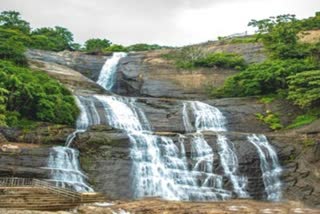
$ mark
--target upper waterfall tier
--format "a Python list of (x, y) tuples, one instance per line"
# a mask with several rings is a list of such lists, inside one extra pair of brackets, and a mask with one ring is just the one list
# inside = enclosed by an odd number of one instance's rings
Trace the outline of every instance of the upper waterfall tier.
[(117, 68), (119, 60), (127, 55), (126, 53), (119, 52), (115, 52), (110, 59), (107, 60), (103, 66), (100, 72), (100, 74), (98, 78), (97, 83), (107, 90), (111, 90), (115, 82), (115, 75)]

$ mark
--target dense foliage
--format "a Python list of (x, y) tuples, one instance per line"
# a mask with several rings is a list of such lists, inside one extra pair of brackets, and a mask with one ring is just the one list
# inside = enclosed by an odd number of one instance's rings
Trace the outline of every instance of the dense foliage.
[(51, 78), (46, 73), (31, 70), (27, 66), (27, 60), (24, 54), (27, 48), (35, 48), (48, 50), (59, 51), (72, 48), (73, 44), (73, 34), (66, 29), (61, 27), (47, 28), (40, 28), (32, 31), (28, 22), (21, 19), (19, 13), (14, 11), (5, 11), (0, 14), (0, 126), (20, 126), (24, 124), (30, 125), (29, 120), (51, 122), (72, 125), (75, 121), (79, 111), (76, 105), (73, 97), (68, 90), (57, 81)]
[(111, 43), (110, 41), (106, 39), (101, 39), (98, 38), (94, 39), (90, 39), (86, 41), (84, 47), (85, 51), (93, 53), (103, 52), (103, 50), (109, 47), (110, 47)]
[(48, 50), (59, 51), (66, 50), (70, 50), (72, 49), (73, 39), (73, 35), (68, 29), (61, 27), (57, 26), (53, 28), (50, 28), (47, 27), (35, 29), (31, 34), (31, 39), (32, 41), (31, 46), (32, 48)]
[(213, 95), (220, 96), (218, 95), (227, 96), (244, 96), (261, 95), (274, 93), (279, 92), (279, 90), (287, 89), (288, 87), (287, 77), (289, 76), (306, 70), (315, 69), (316, 65), (307, 60), (292, 59), (290, 60), (269, 60), (261, 63), (249, 65), (248, 68), (238, 74), (231, 77), (227, 79), (223, 87), (217, 90), (213, 90)]
[(0, 121), (4, 122), (8, 125), (14, 125), (19, 119), (24, 118), (35, 120), (51, 122), (63, 124), (73, 124), (78, 114), (78, 110), (73, 97), (69, 91), (57, 81), (52, 79), (46, 73), (34, 71), (25, 67), (19, 67), (10, 62), (6, 61), (0, 60), (0, 116)]
[[(22, 65), (26, 65), (27, 61), (25, 55), (24, 57), (24, 53), (26, 49), (22, 42), (18, 41), (16, 37), (11, 37), (9, 38), (0, 38), (0, 59), (11, 60), (17, 64)], [(0, 28), (0, 33), (4, 32), (3, 31), (2, 32)]]
[(291, 100), (296, 104), (302, 107), (307, 107), (312, 105), (315, 106), (320, 104), (320, 70), (315, 70), (311, 71), (307, 71), (295, 74), (288, 77), (289, 90), (288, 97)]

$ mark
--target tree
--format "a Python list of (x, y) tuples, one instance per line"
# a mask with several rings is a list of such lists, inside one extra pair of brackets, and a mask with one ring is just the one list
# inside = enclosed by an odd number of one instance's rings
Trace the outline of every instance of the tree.
[(2, 26), (4, 28), (15, 29), (27, 34), (30, 32), (30, 24), (26, 21), (21, 19), (20, 14), (19, 12), (13, 11), (2, 11), (0, 15), (0, 26)]
[(271, 57), (274, 58), (286, 59), (289, 58), (304, 58), (308, 56), (309, 50), (307, 45), (298, 43), (298, 33), (301, 29), (301, 26), (295, 16), (296, 15), (287, 14), (285, 15), (280, 15), (276, 17), (270, 17), (269, 19), (255, 20), (251, 20), (247, 26), (258, 27), (258, 38), (262, 40)]
[(101, 39), (98, 38), (94, 39), (90, 39), (86, 41), (84, 46), (86, 51), (89, 52), (103, 52), (103, 50), (109, 47), (110, 47), (111, 43), (110, 41), (106, 39)]
[(23, 65), (27, 65), (27, 60), (24, 54), (25, 50), (25, 46), (20, 42), (15, 41), (13, 38), (11, 38), (5, 41), (0, 41), (0, 59), (10, 60), (16, 64)]
[(35, 29), (31, 34), (31, 39), (32, 37), (33, 42), (31, 46), (34, 48), (41, 49), (57, 51), (60, 51), (68, 49), (70, 50), (72, 49), (73, 39), (73, 34), (67, 29), (62, 27), (56, 26), (57, 27), (51, 28), (47, 27)]

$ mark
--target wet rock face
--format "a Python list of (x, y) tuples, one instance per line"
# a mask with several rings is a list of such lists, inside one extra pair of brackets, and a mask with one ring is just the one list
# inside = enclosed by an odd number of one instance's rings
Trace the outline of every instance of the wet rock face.
[[(265, 111), (264, 105), (258, 102), (256, 98), (242, 98), (236, 99), (231, 99), (204, 100), (204, 102), (218, 108), (226, 118), (226, 126), (228, 130), (239, 132), (256, 133), (262, 133), (270, 131), (269, 127), (258, 120), (255, 114), (258, 113), (264, 113)], [(185, 131), (182, 118), (183, 101), (170, 99), (137, 98), (137, 104), (142, 108), (150, 122), (153, 129), (152, 130), (156, 132), (175, 132), (184, 133)], [(191, 109), (187, 109), (192, 125), (195, 119), (192, 114)]]
[(115, 199), (133, 198), (133, 194), (131, 182), (131, 170), (132, 162), (130, 158), (130, 142), (128, 136), (124, 133), (114, 130), (103, 131), (91, 130), (78, 136), (76, 143), (74, 145), (80, 150), (80, 161), (82, 168), (87, 174), (89, 183), (91, 183), (96, 191), (104, 193), (108, 197)]
[(80, 52), (71, 52), (69, 51), (57, 52), (38, 50), (33, 50), (29, 49), (26, 53), (27, 58), (33, 60), (37, 60), (54, 63), (65, 66), (67, 66), (79, 72), (85, 76), (95, 81), (97, 80), (101, 69), (103, 65), (108, 57), (106, 56), (92, 55), (84, 54)]

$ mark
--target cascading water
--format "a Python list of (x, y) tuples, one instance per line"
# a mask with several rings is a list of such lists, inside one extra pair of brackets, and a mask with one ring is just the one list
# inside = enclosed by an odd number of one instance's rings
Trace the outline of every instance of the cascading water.
[[(191, 125), (190, 120), (187, 109), (187, 106), (190, 106), (192, 112), (195, 119), (195, 127), (198, 135), (200, 135), (202, 139), (202, 145), (198, 148), (204, 150), (204, 155), (206, 150), (211, 149), (212, 157), (213, 155), (212, 150), (205, 140), (202, 134), (202, 131), (212, 131), (219, 132), (227, 130), (225, 126), (226, 122), (225, 118), (221, 112), (216, 108), (204, 103), (197, 101), (191, 101), (183, 103), (183, 119), (186, 131), (190, 130)], [(247, 181), (246, 177), (241, 176), (237, 175), (238, 173), (238, 165), (239, 167), (237, 156), (230, 145), (226, 137), (220, 133), (217, 133), (217, 145), (219, 148), (218, 152), (220, 159), (221, 164), (224, 170), (225, 175), (230, 179), (234, 189), (233, 190), (237, 195), (238, 197), (245, 198), (250, 196), (245, 189), (247, 185)], [(206, 160), (206, 156), (204, 156), (204, 160)], [(210, 162), (209, 165), (213, 165)], [(212, 172), (212, 167), (210, 167)], [(199, 144), (199, 142), (196, 143)]]
[(80, 168), (78, 160), (78, 153), (76, 150), (66, 147), (59, 146), (61, 147), (53, 147), (49, 157), (48, 163), (48, 167), (51, 171), (51, 177), (48, 181), (54, 182), (57, 186), (62, 187), (68, 187), (73, 189), (79, 192), (91, 192), (94, 190), (85, 183), (86, 176), (79, 170)]
[(100, 122), (100, 118), (94, 104), (93, 100), (80, 96), (76, 96), (75, 99), (78, 106), (80, 110), (80, 114), (77, 120), (76, 125), (76, 130), (67, 137), (66, 143), (66, 147), (53, 147), (49, 155), (48, 167), (46, 168), (51, 170), (51, 177), (49, 181), (55, 182), (56, 185), (62, 187), (69, 187), (81, 192), (94, 191), (86, 184), (85, 179), (86, 181), (85, 175), (81, 172), (78, 160), (78, 151), (69, 147), (75, 138), (77, 133), (85, 132), (89, 126), (99, 124)]
[[(97, 95), (94, 97), (103, 104), (106, 114), (106, 118), (112, 127), (125, 130), (130, 138), (132, 145), (131, 152), (131, 156), (133, 160), (133, 187), (136, 197), (153, 196), (157, 196), (171, 200), (207, 200), (224, 199), (230, 197), (230, 193), (221, 188), (221, 183), (222, 177), (212, 173), (212, 165), (213, 157), (211, 157), (205, 169), (197, 166), (193, 170), (189, 170), (184, 147), (179, 149), (172, 139), (168, 137), (154, 135), (150, 132), (151, 128), (143, 112), (135, 104), (133, 99), (126, 99), (121, 97)], [(200, 158), (204, 155), (202, 146), (195, 140), (193, 144), (194, 146), (193, 153), (195, 158)], [(209, 178), (202, 183), (198, 184), (198, 178), (205, 175)], [(182, 142), (179, 147), (183, 146)]]
[(127, 55), (126, 53), (120, 52), (115, 52), (110, 59), (107, 60), (103, 66), (100, 72), (100, 74), (98, 78), (97, 83), (107, 90), (111, 90), (114, 84), (115, 80), (114, 80), (117, 67), (119, 60)]
[(76, 136), (77, 133), (85, 132), (88, 128), (88, 127), (92, 125), (96, 125), (100, 123), (100, 118), (92, 100), (89, 100), (81, 96), (75, 96), (76, 103), (80, 110), (80, 114), (76, 122), (76, 130), (68, 136), (65, 144), (68, 148)]
[(257, 150), (260, 160), (260, 165), (262, 172), (262, 176), (265, 187), (265, 190), (267, 195), (267, 199), (273, 201), (279, 201), (282, 197), (280, 176), (282, 171), (281, 167), (279, 164), (278, 158), (276, 153), (272, 146), (269, 143), (267, 139), (264, 135), (258, 135), (254, 134), (247, 137), (249, 142), (254, 145)]

